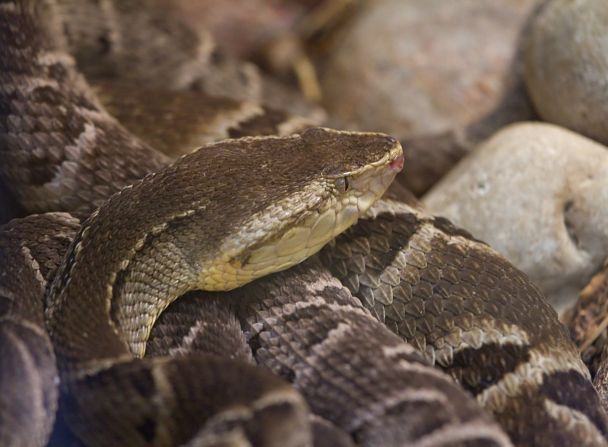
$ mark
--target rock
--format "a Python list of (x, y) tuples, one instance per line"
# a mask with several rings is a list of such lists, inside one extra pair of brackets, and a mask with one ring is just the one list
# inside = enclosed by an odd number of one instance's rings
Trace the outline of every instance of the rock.
[(408, 168), (401, 179), (415, 193), (422, 193), (476, 144), (507, 123), (532, 117), (532, 108), (526, 96), (519, 65), (514, 63), (521, 31), (537, 0), (512, 0), (497, 2), (485, 2), (477, 0), (461, 0), (457, 2), (441, 0), (387, 0), (380, 2), (372, 2), (350, 22), (322, 65), (321, 76), (325, 106), (334, 118), (333, 126), (364, 130), (384, 131), (399, 138), (406, 148)]
[(558, 126), (542, 123), (522, 123), (509, 126), (497, 133), (464, 159), (422, 199), (430, 212), (442, 215), (468, 230), (476, 237), (487, 242), (530, 276), (549, 298), (558, 311), (573, 303), (578, 293), (600, 267), (608, 252), (608, 149), (600, 144)]
[(555, 0), (547, 3), (534, 21), (525, 46), (525, 80), (531, 97), (538, 112), (543, 119), (569, 128), (608, 145), (608, 2), (604, 0)]

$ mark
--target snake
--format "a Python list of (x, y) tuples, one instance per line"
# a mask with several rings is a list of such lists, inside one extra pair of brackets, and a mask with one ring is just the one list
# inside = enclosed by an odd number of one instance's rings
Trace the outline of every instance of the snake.
[[(154, 418), (149, 414), (150, 412), (161, 411), (161, 409), (154, 410), (155, 406), (164, 408), (171, 406), (170, 401), (178, 403), (188, 402), (192, 400), (191, 390), (187, 391), (189, 399), (184, 396), (180, 396), (177, 387), (168, 391), (167, 387), (172, 388), (166, 379), (160, 379), (161, 375), (168, 374), (171, 368), (181, 369), (182, 364), (185, 362), (183, 358), (170, 364), (164, 359), (150, 362), (151, 366), (144, 363), (138, 363), (134, 365), (132, 362), (123, 362), (124, 358), (118, 361), (114, 356), (121, 356), (130, 358), (131, 353), (127, 354), (129, 350), (135, 353), (143, 354), (142, 350), (144, 346), (138, 339), (147, 335), (145, 330), (131, 323), (127, 323), (129, 330), (133, 330), (134, 339), (132, 340), (133, 344), (129, 349), (123, 345), (118, 348), (124, 352), (115, 354), (110, 353), (104, 354), (106, 358), (95, 358), (90, 362), (86, 361), (76, 365), (71, 364), (74, 355), (79, 356), (76, 351), (72, 352), (74, 348), (73, 343), (74, 328), (71, 323), (65, 321), (62, 316), (69, 316), (70, 312), (61, 309), (61, 306), (71, 306), (76, 301), (64, 295), (64, 290), (68, 290), (74, 282), (79, 276), (73, 269), (79, 269), (81, 265), (86, 269), (92, 267), (85, 261), (81, 263), (80, 258), (86, 251), (93, 254), (90, 256), (96, 257), (97, 248), (89, 249), (83, 248), (89, 244), (88, 234), (96, 234), (100, 237), (100, 241), (107, 241), (108, 237), (104, 230), (92, 229), (97, 225), (96, 222), (103, 227), (105, 209), (110, 209), (114, 206), (112, 203), (119, 207), (126, 206), (130, 207), (132, 212), (130, 216), (125, 215), (125, 223), (132, 220), (133, 217), (141, 215), (141, 211), (131, 207), (133, 203), (144, 203), (141, 196), (134, 198), (128, 198), (132, 194), (139, 194), (143, 191), (150, 195), (150, 199), (158, 203), (160, 197), (154, 187), (146, 186), (141, 185), (158, 184), (164, 191), (167, 182), (182, 178), (189, 178), (188, 182), (198, 183), (197, 178), (189, 175), (178, 174), (179, 169), (185, 169), (192, 173), (197, 172), (203, 177), (206, 184), (212, 189), (204, 194), (205, 203), (200, 208), (215, 214), (217, 210), (210, 210), (211, 204), (212, 192), (217, 190), (222, 181), (228, 179), (232, 182), (242, 183), (245, 178), (237, 175), (234, 169), (238, 162), (248, 155), (255, 156), (254, 165), (259, 167), (262, 163), (270, 164), (270, 162), (263, 160), (273, 160), (267, 155), (279, 151), (284, 152), (299, 148), (301, 151), (303, 141), (309, 140), (309, 150), (323, 150), (329, 155), (335, 155), (340, 152), (335, 148), (344, 145), (350, 149), (359, 151), (351, 158), (344, 161), (348, 166), (348, 175), (345, 177), (335, 173), (336, 167), (332, 166), (332, 162), (331, 158), (323, 157), (321, 153), (313, 154), (319, 164), (319, 168), (315, 171), (323, 171), (329, 169), (330, 173), (330, 177), (333, 181), (331, 190), (327, 191), (328, 187), (326, 180), (319, 185), (312, 184), (311, 187), (301, 183), (294, 183), (292, 171), (297, 167), (301, 168), (305, 160), (290, 156), (281, 160), (289, 162), (287, 164), (276, 167), (273, 171), (274, 174), (280, 173), (284, 176), (285, 180), (288, 184), (281, 185), (280, 183), (272, 182), (267, 185), (262, 194), (255, 194), (258, 199), (267, 201), (264, 203), (256, 203), (256, 199), (245, 202), (258, 208), (265, 210), (265, 212), (256, 216), (255, 220), (257, 223), (254, 227), (245, 222), (241, 226), (240, 224), (235, 228), (244, 229), (250, 236), (259, 234), (259, 221), (269, 220), (269, 224), (276, 224), (283, 228), (288, 228), (290, 236), (280, 237), (269, 245), (262, 244), (259, 249), (255, 249), (245, 255), (241, 253), (239, 256), (243, 256), (246, 261), (239, 260), (239, 264), (251, 265), (256, 266), (254, 270), (260, 268), (262, 269), (260, 274), (267, 273), (269, 268), (267, 264), (268, 254), (263, 251), (272, 248), (273, 252), (271, 257), (274, 261), (282, 259), (281, 253), (286, 253), (287, 257), (285, 260), (286, 264), (282, 265), (281, 268), (285, 268), (292, 263), (291, 259), (294, 248), (297, 253), (299, 248), (293, 246), (294, 234), (294, 230), (307, 231), (309, 234), (304, 238), (295, 235), (295, 241), (309, 241), (313, 244), (310, 250), (314, 251), (319, 249), (323, 241), (317, 241), (321, 234), (323, 238), (330, 238), (334, 235), (332, 231), (328, 232), (327, 230), (328, 224), (330, 229), (334, 226), (334, 231), (338, 231), (344, 225), (348, 225), (350, 220), (354, 219), (360, 212), (359, 207), (364, 209), (370, 205), (372, 201), (384, 191), (396, 173), (401, 164), (401, 158), (399, 145), (395, 140), (387, 137), (375, 134), (357, 134), (340, 132), (336, 132), (320, 129), (314, 129), (304, 133), (300, 136), (281, 139), (273, 138), (251, 139), (240, 140), (218, 144), (226, 144), (230, 147), (221, 148), (216, 145), (212, 148), (207, 147), (181, 159), (167, 168), (161, 170), (148, 176), (144, 180), (132, 187), (124, 188), (117, 194), (104, 204), (89, 217), (75, 236), (65, 262), (61, 266), (55, 277), (55, 281), (52, 286), (47, 301), (49, 302), (47, 306), (47, 328), (55, 348), (62, 385), (62, 394), (65, 395), (62, 405), (67, 414), (66, 417), (72, 430), (82, 439), (88, 444), (97, 445), (114, 445), (117, 443), (122, 443), (135, 444), (149, 442), (154, 438), (156, 443), (167, 443), (169, 444), (180, 443), (189, 437), (194, 436), (197, 442), (202, 442), (204, 446), (208, 443), (217, 441), (217, 434), (209, 427), (210, 423), (207, 421), (207, 428), (201, 433), (192, 433), (193, 428), (188, 429), (183, 422), (174, 429), (179, 434), (171, 433), (167, 433), (170, 427), (161, 426), (161, 424), (170, 424), (170, 422), (164, 421), (159, 417)], [(250, 391), (255, 391), (257, 395), (262, 394), (265, 400), (258, 401), (254, 401), (254, 412), (260, 412), (262, 413), (270, 411), (268, 407), (272, 408), (272, 404), (279, 400), (278, 404), (288, 408), (282, 408), (282, 413), (287, 413), (283, 416), (277, 415), (271, 419), (274, 425), (287, 425), (279, 429), (272, 429), (268, 427), (262, 430), (264, 424), (260, 421), (256, 421), (257, 429), (264, 433), (265, 438), (253, 429), (248, 430), (247, 436), (252, 437), (263, 445), (305, 445), (308, 441), (306, 437), (306, 430), (302, 426), (301, 407), (294, 395), (289, 396), (290, 393), (283, 389), (279, 394), (275, 389), (274, 392), (280, 396), (273, 395), (270, 389), (270, 385), (266, 384), (254, 375), (249, 377), (249, 382), (244, 386)], [(464, 436), (471, 437), (488, 437), (490, 438), (497, 437), (501, 442), (500, 446), (506, 443), (506, 439), (479, 410), (472, 402), (469, 402), (469, 409), (465, 404), (456, 418), (454, 409), (448, 413), (445, 421), (440, 421), (439, 426), (444, 423), (454, 424), (463, 422), (470, 418), (472, 424), (475, 422), (482, 427), (481, 434), (472, 434), (465, 431)], [(132, 385), (123, 390), (116, 390), (108, 389), (110, 395), (116, 395), (120, 400), (125, 392), (131, 394), (130, 399), (131, 403), (123, 409), (123, 412), (117, 412), (115, 407), (111, 401), (100, 401), (101, 406), (92, 405), (96, 400), (94, 396), (104, 395), (108, 393), (95, 389), (92, 382), (98, 381), (105, 382), (105, 378), (114, 374), (128, 382), (137, 379), (137, 382), (143, 382), (134, 389)], [(345, 191), (342, 192), (353, 191), (349, 194), (355, 194), (357, 197), (354, 203), (346, 203), (343, 214), (335, 215), (335, 205), (326, 211), (323, 206), (315, 205), (316, 202), (307, 198), (311, 196), (319, 201), (325, 197), (333, 197), (329, 194), (336, 186)], [(146, 396), (137, 396), (146, 389), (144, 384), (150, 381), (149, 374), (153, 375), (153, 382), (160, 381), (159, 388), (164, 388), (164, 393), (167, 393), (166, 399), (157, 396), (157, 399), (165, 400), (165, 402), (150, 403), (150, 405), (142, 406), (144, 414), (135, 416), (136, 408), (132, 407), (138, 405), (132, 401)], [(158, 226), (150, 221), (150, 231), (151, 237), (149, 240), (144, 232), (141, 242), (134, 241), (130, 244), (126, 244), (117, 237), (109, 237), (119, 247), (139, 246), (138, 251), (145, 248), (154, 250), (159, 249), (163, 250), (160, 246), (153, 248), (155, 245), (154, 239), (163, 240), (162, 232), (170, 227), (162, 225)], [(94, 320), (87, 320), (83, 331), (75, 330), (82, 335), (86, 345), (91, 331), (95, 334), (95, 343), (103, 349), (109, 348), (107, 344), (118, 343), (128, 343), (124, 340), (119, 340), (113, 328), (106, 328), (108, 333), (108, 341), (99, 343), (104, 330), (98, 331), (95, 327)], [(214, 363), (208, 359), (204, 367), (205, 371), (217, 373), (226, 369), (233, 369), (238, 376), (247, 376), (247, 369), (243, 370), (243, 367), (237, 368), (227, 362)], [(216, 167), (225, 166), (229, 167), (227, 172), (221, 169), (201, 170), (199, 166), (191, 161), (196, 154), (208, 164), (215, 156), (220, 164)], [(444, 377), (440, 375), (435, 381), (457, 396), (453, 399), (459, 402), (464, 398), (466, 402), (466, 397)], [(287, 216), (280, 210), (286, 208), (292, 211), (299, 210), (303, 213), (310, 213), (310, 206), (313, 205), (313, 210), (318, 214), (314, 218), (314, 222), (310, 222), (309, 217), (296, 216), (292, 219), (286, 219)], [(107, 250), (103, 249), (108, 253), (117, 253), (119, 261), (119, 273), (128, 267), (137, 277), (139, 274), (136, 267), (137, 262), (133, 260), (131, 266), (125, 266), (122, 260), (124, 254), (119, 254), (120, 250), (116, 251), (113, 247)], [(210, 284), (215, 281), (214, 276), (215, 267), (209, 267), (204, 270), (211, 273), (210, 282), (201, 287), (212, 290), (215, 288), (223, 289), (232, 287), (239, 284), (240, 280), (233, 284), (217, 286)], [(230, 394), (240, 396), (243, 394), (232, 388), (237, 388), (236, 386), (224, 387), (221, 382), (216, 381), (217, 377), (213, 377), (213, 389), (230, 389)], [(276, 195), (270, 193), (270, 191), (284, 191), (286, 195), (286, 199), (289, 206), (287, 207), (278, 200)], [(187, 213), (174, 216), (179, 221), (181, 221), (180, 225), (185, 223), (184, 219), (190, 219), (196, 222), (196, 219), (191, 219), (195, 213)], [(233, 245), (240, 250), (243, 251), (242, 235), (237, 234), (238, 239), (237, 243), (229, 240), (225, 241), (228, 245)], [(104, 126), (110, 126), (116, 124), (107, 120), (107, 117), (102, 117), (98, 115), (93, 116), (102, 122)], [(232, 426), (237, 422), (233, 418), (245, 418), (246, 416), (231, 413), (223, 417), (228, 418), (232, 418)], [(92, 284), (98, 284), (105, 293), (101, 294), (105, 296), (106, 288), (103, 281), (89, 281), (87, 278), (87, 283)], [(209, 394), (209, 388), (204, 388), (204, 377), (197, 377), (198, 387), (203, 387), (205, 392)], [(195, 361), (193, 359), (190, 366), (191, 373), (196, 376), (200, 376), (201, 373), (196, 371)], [(300, 169), (300, 173), (307, 179), (313, 176), (314, 172)], [(175, 424), (179, 423), (180, 415), (179, 411), (174, 411), (172, 422)], [(183, 195), (184, 191), (182, 187), (171, 188), (171, 195), (177, 193)], [(17, 20), (12, 23), (18, 23), (20, 32), (28, 28), (27, 23), (21, 23)], [(61, 341), (64, 329), (69, 328), (72, 333), (63, 341)], [(14, 241), (18, 238), (14, 231), (11, 231), (9, 223), (9, 240)], [(365, 433), (370, 436), (369, 431), (378, 431), (377, 423), (375, 429), (364, 429), (359, 426), (358, 430)], [(352, 167), (358, 163), (363, 163), (362, 173), (359, 173)], [(297, 201), (303, 203), (304, 207), (296, 205), (292, 196), (298, 191)], [(226, 398), (222, 399), (224, 406), (236, 405), (235, 400), (226, 402)], [(133, 253), (134, 256), (142, 259), (145, 265), (147, 257), (142, 254)], [(83, 427), (81, 424), (81, 419), (86, 419), (87, 414), (89, 417), (89, 424)], [(233, 233), (225, 225), (221, 225), (216, 229)], [(221, 240), (218, 234), (211, 233), (208, 237), (213, 238), (210, 240)], [(215, 423), (219, 425), (223, 422), (222, 415), (216, 416), (212, 419), (220, 421)], [(283, 422), (282, 416), (293, 424), (297, 425), (296, 430), (292, 426)], [(90, 303), (82, 302), (82, 310), (90, 309)], [(231, 205), (224, 200), (214, 201), (224, 206)], [(99, 415), (103, 408), (107, 409), (105, 419)], [(236, 211), (242, 202), (239, 196), (238, 201), (233, 208)], [(188, 380), (187, 376), (181, 373), (180, 383)], [(176, 296), (187, 290), (190, 286), (185, 286), (182, 291), (175, 291)], [(115, 273), (109, 273), (113, 282), (119, 275)], [(398, 337), (392, 336), (394, 343), (402, 344)], [(57, 292), (59, 296), (56, 303), (54, 297), (55, 290), (59, 290), (63, 292)], [(373, 390), (378, 400), (382, 395), (377, 390)], [(104, 318), (104, 323), (107, 327), (109, 322), (112, 326), (112, 323), (108, 318)], [(427, 367), (420, 365), (419, 367), (423, 372), (427, 370), (432, 371)], [(84, 357), (90, 359), (90, 349), (85, 349), (87, 352)], [(166, 306), (169, 301), (165, 299), (163, 303), (159, 303), (160, 306)], [(243, 172), (247, 172), (251, 166), (243, 166)], [(18, 244), (17, 251), (24, 248), (24, 244)], [(120, 386), (122, 381), (118, 380), (112, 386)], [(200, 190), (194, 191), (197, 197), (201, 197)], [(84, 399), (83, 403), (74, 402), (74, 399)], [(188, 412), (198, 413), (195, 408), (190, 408)], [(169, 197), (168, 201), (175, 202), (174, 197)], [(404, 418), (411, 410), (409, 410), (400, 417)], [(382, 155), (382, 157), (379, 162), (374, 159)], [(281, 213), (281, 219), (276, 218), (277, 213)], [(264, 233), (258, 237), (269, 238)], [(208, 253), (211, 251), (208, 246), (204, 251)], [(207, 407), (213, 407), (212, 403), (207, 402)], [(229, 153), (233, 153), (234, 159), (230, 159)], [(228, 436), (240, 436), (230, 432)], [(79, 316), (81, 312), (76, 312), (76, 316), (82, 321)], [(147, 154), (147, 148), (144, 147), (143, 154)], [(88, 132), (85, 123), (83, 132)], [(27, 226), (32, 220), (22, 223)], [(220, 269), (225, 268), (227, 264), (223, 263)], [(294, 434), (285, 434), (286, 429)], [(416, 356), (412, 355), (412, 361), (416, 361)], [(107, 307), (102, 301), (100, 307)], [(252, 278), (259, 274), (255, 273), (248, 279)], [(250, 273), (245, 273), (246, 278), (250, 276)], [(317, 224), (322, 225), (321, 232)], [(67, 351), (62, 351), (62, 347), (66, 347)], [(221, 251), (226, 253), (226, 246)], [(165, 222), (166, 219), (162, 217), (161, 222)], [(290, 412), (285, 410), (290, 410), (290, 406), (294, 409)], [(113, 215), (113, 211), (109, 211), (109, 215)], [(327, 223), (327, 219), (331, 219), (331, 223)], [(188, 229), (185, 234), (192, 233)], [(111, 305), (108, 313), (112, 313)], [(89, 397), (90, 393), (93, 393), (93, 398)], [(135, 145), (136, 149), (143, 146)], [(218, 175), (213, 179), (213, 173)], [(275, 267), (271, 267), (270, 270), (275, 270)], [(404, 354), (413, 354), (407, 351)], [(370, 176), (370, 171), (375, 175)], [(121, 229), (121, 224), (116, 227)], [(422, 363), (418, 358), (417, 363)], [(483, 422), (477, 421), (478, 417)], [(108, 127), (102, 127), (104, 131)], [(228, 190), (234, 190), (231, 186)], [(7, 241), (6, 246), (11, 245)], [(6, 258), (11, 257), (7, 253)], [(399, 349), (397, 349), (396, 355), (399, 353)], [(373, 321), (370, 316), (366, 317)], [(166, 243), (160, 242), (162, 246)], [(269, 404), (264, 402), (270, 400)], [(25, 234), (32, 234), (26, 231)], [(185, 243), (188, 243), (187, 236)], [(249, 269), (245, 268), (244, 273)], [(266, 175), (262, 177), (266, 180)], [(245, 216), (239, 212), (237, 214)], [(345, 220), (341, 224), (340, 220)], [(123, 282), (119, 278), (118, 282)], [(88, 291), (84, 293), (88, 296)], [(59, 314), (59, 318), (54, 316)], [(136, 319), (141, 318), (136, 315)], [(176, 375), (174, 371), (171, 375)], [(371, 419), (368, 415), (366, 419)], [(112, 426), (112, 430), (107, 429)], [(203, 178), (198, 179), (202, 182)], [(78, 97), (77, 94), (72, 97)], [(255, 184), (253, 188), (255, 193)], [(183, 197), (180, 199), (183, 203)], [(331, 217), (328, 211), (332, 213)], [(206, 226), (203, 229), (208, 230)], [(172, 264), (174, 260), (170, 259)], [(29, 264), (35, 264), (33, 261)], [(125, 287), (128, 287), (125, 281)], [(127, 320), (131, 318), (126, 316)], [(356, 193), (361, 190), (360, 194)], [(100, 316), (105, 312), (102, 311)], [(134, 374), (135, 378), (131, 379)], [(100, 112), (100, 108), (96, 111)], [(62, 202), (54, 202), (57, 204)], [(141, 232), (138, 236), (142, 236)], [(152, 368), (152, 372), (148, 371)], [(70, 408), (75, 406), (78, 408)], [(114, 411), (107, 411), (109, 409)]]
[[(82, 224), (67, 214), (55, 213), (14, 221), (2, 229), (2, 259), (24, 260), (12, 270), (3, 268), (3, 325), (18, 350), (32, 384), (6, 395), (35, 402), (37, 430), (12, 430), (3, 424), (0, 438), (10, 445), (34, 445), (19, 438), (31, 436), (42, 446), (48, 436), (55, 392), (71, 430), (87, 445), (305, 445), (313, 443), (307, 407), (324, 421), (313, 430), (343, 444), (393, 445), (605, 445), (606, 419), (586, 370), (555, 313), (528, 279), (490, 248), (440, 218), (427, 216), (409, 205), (377, 200), (402, 165), (400, 150), (394, 139), (378, 134), (312, 129), (290, 137), (250, 137), (211, 144), (173, 162), (133, 135), (106, 113), (68, 55), (48, 47), (27, 2), (2, 2), (2, 70), (2, 180), (26, 212), (70, 211), (88, 216)], [(435, 364), (454, 377), (502, 425), (502, 430), (450, 378), (430, 365)], [(250, 186), (252, 167), (267, 169), (260, 183)], [(52, 377), (55, 361), (61, 385), (57, 391), (39, 370)], [(52, 229), (18, 232), (39, 219)], [(227, 219), (215, 225), (197, 219), (200, 213)], [(276, 230), (270, 235), (256, 231), (261, 220)], [(315, 252), (345, 229), (345, 233), (315, 256)], [(22, 317), (27, 302), (32, 303), (33, 316)], [(346, 229), (368, 208), (372, 211), (350, 229)], [(293, 250), (302, 240), (313, 240), (312, 246)], [(219, 248), (211, 230), (227, 242)], [(305, 147), (314, 157), (296, 157)], [(170, 301), (193, 289), (207, 289)], [(43, 316), (41, 294), (46, 294), (46, 312)], [(51, 258), (63, 261), (51, 269)], [(310, 261), (291, 267), (312, 254)], [(252, 243), (243, 249), (243, 236)], [(315, 234), (315, 225), (327, 227)]]

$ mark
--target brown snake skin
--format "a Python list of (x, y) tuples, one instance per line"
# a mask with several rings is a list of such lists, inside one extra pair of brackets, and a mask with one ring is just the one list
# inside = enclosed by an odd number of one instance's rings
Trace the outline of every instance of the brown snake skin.
[(424, 353), (429, 360), (450, 374), (475, 396), (482, 406), (493, 413), (516, 445), (606, 445), (607, 422), (596, 393), (589, 381), (589, 375), (564, 327), (560, 325), (555, 312), (527, 277), (494, 251), (445, 219), (428, 216), (408, 206), (394, 203), (379, 203), (375, 208), (373, 220), (364, 220), (338, 237), (335, 243), (325, 248), (321, 254), (322, 261), (376, 317), (405, 340)]
[[(332, 422), (313, 423), (316, 445), (324, 436), (336, 436), (331, 446), (349, 442), (339, 430), (363, 445), (509, 445), (504, 436), (470, 399), (441, 374), (428, 367), (424, 359), (378, 323), (361, 307), (362, 302), (381, 321), (462, 383), (485, 408), (493, 412), (516, 445), (605, 445), (606, 419), (588, 379), (588, 375), (554, 313), (526, 277), (485, 246), (445, 221), (425, 216), (408, 206), (385, 202), (373, 208), (375, 217), (362, 221), (319, 255), (324, 267), (313, 260), (230, 293), (233, 297), (202, 300), (189, 295), (168, 308), (153, 329), (147, 355), (176, 356), (176, 359), (125, 367), (121, 381), (112, 382), (107, 373), (85, 386), (106, 386), (101, 406), (114, 415), (112, 424), (92, 413), (93, 429), (79, 434), (92, 445), (239, 445), (246, 437), (256, 445), (310, 445), (312, 436), (307, 410), (299, 394), (283, 382), (245, 363), (254, 361), (290, 381), (306, 399), (312, 411)], [(111, 194), (169, 161), (133, 137), (103, 112), (81, 78), (75, 77), (70, 60), (62, 53), (32, 52), (42, 42), (12, 2), (0, 2), (0, 167), (3, 180), (29, 211), (70, 210), (88, 213)], [(54, 408), (53, 355), (41, 323), (43, 282), (55, 267), (49, 252), (63, 250), (76, 230), (74, 221), (64, 214), (17, 220), (1, 230), (0, 253), (2, 261), (2, 357), (28, 363), (25, 369), (0, 368), (2, 395), (11, 396), (7, 405), (3, 400), (0, 415), (8, 408), (23, 419), (23, 411), (12, 403), (24, 402), (38, 414), (35, 430), (9, 430), (3, 422), (0, 424), (0, 441), (5, 445), (44, 445)], [(192, 395), (213, 395), (202, 413), (186, 405), (193, 402)], [(210, 315), (211, 327), (183, 315)], [(70, 119), (56, 119), (57, 109), (51, 107), (56, 100)], [(34, 227), (36, 235), (48, 235), (26, 249)], [(68, 168), (59, 174), (46, 166), (49, 161)], [(4, 357), (5, 350), (20, 346), (20, 356)], [(250, 414), (230, 410), (236, 404), (253, 410)], [(63, 397), (61, 403), (65, 409), (74, 404), (73, 398)], [(210, 424), (206, 418), (210, 411), (221, 410)], [(34, 88), (23, 83), (23, 76), (34, 78)], [(127, 408), (122, 397), (126, 393), (132, 397)], [(123, 437), (134, 427), (133, 439)], [(95, 424), (105, 441), (95, 435)]]
[[(0, 69), (2, 132), (0, 143), (0, 177), (27, 212), (62, 211), (89, 213), (100, 205), (112, 194), (165, 165), (168, 159), (132, 136), (103, 110), (83, 79), (74, 68), (73, 61), (65, 53), (50, 49), (44, 35), (23, 15), (16, 10), (20, 7), (13, 2), (2, 2), (1, 52)], [(62, 108), (51, 107), (52, 104), (62, 104)]]
[[(427, 367), (421, 356), (371, 316), (351, 294), (314, 259), (287, 271), (273, 275), (227, 294), (197, 294), (183, 298), (168, 309), (156, 324), (150, 342), (159, 354), (217, 351), (218, 334), (225, 341), (224, 326), (232, 329), (231, 348), (238, 344), (244, 345), (245, 355), (288, 380), (305, 396), (312, 410), (351, 434), (357, 445), (400, 446), (444, 445), (449, 435), (449, 445), (510, 445), (507, 439), (490, 421), (480, 414), (473, 402), (461, 395), (445, 376)], [(223, 310), (225, 315), (221, 331), (208, 327), (209, 315), (216, 315)]]
[(300, 117), (252, 102), (223, 97), (209, 96), (203, 92), (193, 91), (174, 91), (144, 88), (132, 82), (106, 80), (95, 82), (94, 87), (101, 101), (110, 113), (134, 134), (155, 148), (172, 157), (185, 154), (202, 144), (229, 138), (235, 138), (247, 136), (274, 135), (285, 136), (322, 123), (319, 116)]

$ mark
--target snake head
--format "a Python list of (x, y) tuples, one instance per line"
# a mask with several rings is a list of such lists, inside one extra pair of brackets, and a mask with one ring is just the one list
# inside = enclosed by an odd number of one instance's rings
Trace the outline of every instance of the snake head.
[[(256, 189), (259, 197), (243, 192), (252, 201), (265, 197), (267, 202), (241, 224), (236, 234), (225, 241), (221, 251), (226, 256), (216, 267), (213, 282), (223, 288), (231, 281), (230, 289), (264, 275), (285, 269), (302, 261), (317, 252), (327, 243), (356, 222), (377, 199), (381, 197), (403, 166), (403, 151), (397, 140), (385, 134), (339, 131), (323, 128), (312, 128), (299, 135), (287, 138), (264, 140), (265, 144), (257, 149), (261, 152), (270, 152), (264, 162), (258, 164), (263, 187)], [(258, 194), (266, 188), (264, 195)], [(207, 289), (215, 286), (206, 284)]]

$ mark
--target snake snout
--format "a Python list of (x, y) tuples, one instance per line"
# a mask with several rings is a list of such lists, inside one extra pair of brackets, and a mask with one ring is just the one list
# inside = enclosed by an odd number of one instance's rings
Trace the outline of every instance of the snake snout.
[(397, 172), (403, 171), (402, 170), (404, 166), (404, 157), (405, 156), (401, 155), (392, 160), (389, 164), (389, 168)]

